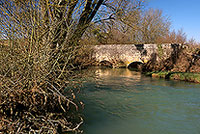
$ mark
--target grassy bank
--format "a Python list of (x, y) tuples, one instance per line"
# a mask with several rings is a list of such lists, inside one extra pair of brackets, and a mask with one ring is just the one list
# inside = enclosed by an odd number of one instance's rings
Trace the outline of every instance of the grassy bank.
[(149, 76), (155, 78), (161, 78), (173, 80), (178, 80), (191, 82), (200, 83), (200, 73), (194, 73), (178, 72), (148, 72), (143, 74), (147, 75), (145, 76)]

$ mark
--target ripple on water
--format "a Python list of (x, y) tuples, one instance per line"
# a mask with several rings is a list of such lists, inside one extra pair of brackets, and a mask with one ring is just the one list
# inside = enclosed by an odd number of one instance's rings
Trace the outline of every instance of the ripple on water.
[(128, 70), (124, 69), (112, 70), (114, 69), (110, 69), (101, 71), (100, 79), (95, 82), (85, 83), (85, 86), (83, 88), (83, 93), (81, 97), (84, 101), (86, 105), (84, 113), (85, 119), (85, 124), (83, 127), (85, 134), (199, 134), (200, 132), (200, 85), (183, 82), (175, 81), (168, 81), (160, 79), (154, 79), (147, 77), (145, 77), (136, 72), (132, 72)]

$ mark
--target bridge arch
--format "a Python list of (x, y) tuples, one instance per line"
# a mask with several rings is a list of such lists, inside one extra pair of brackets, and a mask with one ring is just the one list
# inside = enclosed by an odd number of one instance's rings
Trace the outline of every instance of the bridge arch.
[(134, 61), (130, 63), (130, 65), (129, 63), (127, 67), (132, 70), (140, 70), (143, 64), (143, 62), (141, 61)]
[(110, 61), (106, 60), (103, 60), (99, 62), (99, 64), (100, 66), (111, 67), (112, 69), (113, 65)]

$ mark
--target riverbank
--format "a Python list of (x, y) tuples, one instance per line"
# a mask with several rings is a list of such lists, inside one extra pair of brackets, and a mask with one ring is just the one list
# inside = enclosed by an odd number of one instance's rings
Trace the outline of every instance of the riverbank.
[[(21, 40), (13, 45), (15, 46), (0, 44), (0, 113), (0, 133), (43, 133), (54, 134), (67, 132), (68, 133), (79, 133), (83, 132), (79, 128), (83, 122), (83, 118), (81, 114), (83, 107), (83, 103), (76, 98), (82, 83), (81, 79), (85, 78), (86, 74), (75, 72), (84, 66), (86, 62), (85, 56), (81, 55), (83, 52), (82, 47), (72, 49), (65, 53), (51, 50), (46, 44), (39, 45), (34, 46), (34, 50), (28, 51), (23, 48), (31, 48), (29, 43), (24, 43), (24, 45)], [(71, 57), (71, 51), (78, 51), (82, 53)], [(80, 63), (79, 57), (81, 57), (82, 62)], [(58, 58), (61, 62), (57, 63)], [(67, 58), (61, 58), (63, 57), (69, 57)]]
[(161, 78), (173, 80), (178, 80), (185, 81), (189, 82), (200, 83), (200, 73), (195, 73), (179, 72), (147, 72), (142, 74), (145, 74), (143, 75), (149, 76), (155, 78)]
[(185, 81), (189, 82), (200, 83), (200, 50), (198, 46), (188, 46), (186, 47), (180, 48), (175, 51), (165, 60), (164, 59), (163, 61), (164, 57), (160, 57), (158, 53), (158, 55), (157, 60), (151, 60), (147, 63), (143, 65), (142, 72), (144, 74), (147, 76), (150, 76), (156, 78), (161, 78), (173, 80), (178, 80)]

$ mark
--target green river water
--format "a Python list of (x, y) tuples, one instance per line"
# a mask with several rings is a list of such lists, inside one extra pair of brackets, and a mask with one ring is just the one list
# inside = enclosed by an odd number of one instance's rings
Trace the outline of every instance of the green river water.
[(162, 79), (157, 79), (144, 76), (137, 72), (131, 71), (127, 69), (93, 69), (97, 75), (96, 79), (85, 83), (82, 89), (81, 101), (82, 99), (85, 103), (84, 118), (85, 122), (82, 128), (84, 130), (84, 134), (200, 134), (200, 85), (198, 84), (176, 81), (169, 81)]

